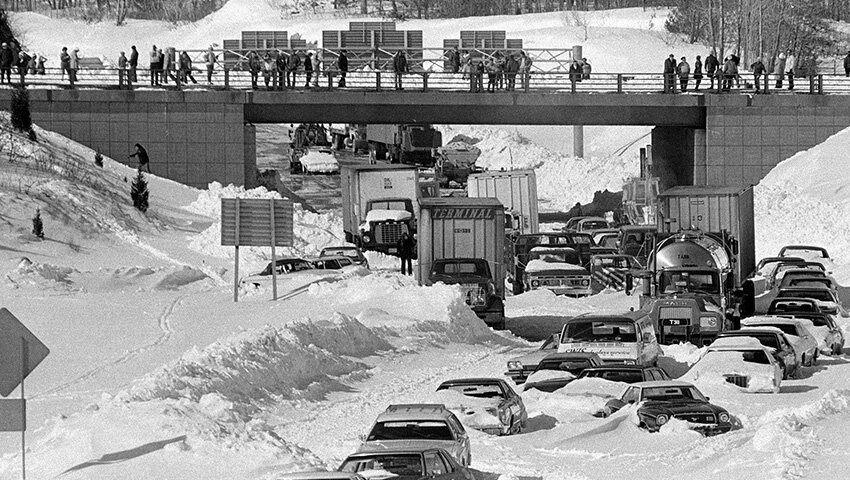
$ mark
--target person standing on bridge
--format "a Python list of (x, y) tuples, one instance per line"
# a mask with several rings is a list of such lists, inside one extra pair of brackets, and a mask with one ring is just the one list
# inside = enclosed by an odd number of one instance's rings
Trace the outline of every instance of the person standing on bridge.
[[(273, 81), (275, 68), (275, 62), (270, 53), (267, 51), (263, 58), (263, 62), (262, 66), (264, 82), (267, 90), (274, 88)], [(270, 87), (270, 83), (273, 85)]]
[(308, 51), (304, 62), (305, 76), (306, 74), (305, 88), (310, 88), (311, 79), (313, 74), (313, 52)]
[(403, 50), (398, 50), (393, 60), (393, 66), (395, 81), (395, 90), (403, 90), (403, 74), (408, 71), (408, 65), (406, 56)]
[(248, 67), (250, 75), (251, 81), (252, 89), (256, 89), (259, 73), (261, 69), (261, 65), (259, 57), (257, 53), (253, 50), (248, 52), (247, 59)]
[(194, 78), (192, 72), (192, 61), (190, 57), (186, 51), (183, 51), (180, 56), (179, 61), (179, 73), (182, 84), (187, 84), (190, 79), (194, 85), (198, 83)]
[(341, 49), (337, 62), (337, 66), (340, 72), (340, 78), (338, 84), (338, 88), (342, 88), (346, 87), (346, 76), (348, 72), (348, 60), (347, 53), (345, 49)]
[[(716, 56), (714, 51), (711, 51), (706, 58), (705, 63), (705, 68), (707, 76), (710, 80), (710, 89), (714, 89), (715, 79), (717, 76), (717, 71), (719, 66), (719, 62)], [(720, 89), (720, 81), (718, 78), (718, 84), (717, 88)]]
[(319, 79), (322, 73), (322, 67), (321, 63), (320, 52), (316, 51), (313, 55), (311, 60), (312, 64), (313, 77), (312, 82), (312, 88), (319, 88)]
[(847, 56), (844, 58), (843, 63), (844, 68), (846, 77), (850, 77), (850, 51), (848, 51)]
[(688, 84), (691, 71), (690, 65), (686, 62), (686, 57), (682, 56), (681, 60), (677, 66), (677, 72), (679, 79), (681, 87), (681, 92), (686, 92)]
[(484, 91), (483, 83), (483, 79), (484, 75), (486, 69), (484, 59), (480, 59), (475, 66), (475, 70), (473, 74), (475, 77), (474, 89), (475, 93)]
[[(70, 69), (70, 56), (67, 51), (67, 47), (63, 47), (60, 56), (60, 66), (63, 78), (66, 72), (73, 86), (73, 81), (71, 80)], [(0, 60), (0, 79), (2, 79), (3, 70), (2, 69), (3, 64)]]
[(451, 73), (459, 73), (461, 59), (460, 58), (460, 53), (456, 44), (453, 48), (448, 51), (445, 55), (447, 58), (447, 64), (448, 68)]
[(288, 57), (286, 71), (286, 86), (289, 88), (293, 88), (296, 86), (297, 76), (297, 71), (301, 61), (300, 56), (295, 50), (292, 50)]
[(20, 50), (16, 64), (20, 80), (20, 84), (22, 87), (25, 86), (25, 79), (28, 69), (31, 58), (24, 50)]
[(693, 69), (693, 77), (695, 81), (695, 91), (699, 91), (699, 89), (703, 76), (703, 64), (701, 60), (701, 56), (697, 54)]
[(788, 90), (790, 91), (794, 89), (794, 76), (796, 72), (796, 58), (793, 53), (792, 49), (788, 49), (786, 58), (786, 68), (788, 83)]
[(129, 88), (131, 85), (127, 72), (128, 60), (124, 51), (121, 51), (118, 59), (118, 63), (119, 85), (126, 81)]
[(505, 69), (507, 77), (507, 85), (506, 89), (509, 91), (515, 91), (515, 83), (517, 74), (519, 70), (519, 63), (514, 55), (510, 54), (507, 58), (505, 65)]
[(520, 53), (520, 65), (519, 69), (521, 77), (522, 89), (524, 90), (528, 89), (529, 84), (529, 80), (530, 70), (533, 63), (532, 59), (522, 50)]
[(677, 66), (674, 55), (670, 54), (668, 58), (665, 60), (663, 73), (664, 77), (664, 93), (674, 93), (675, 89), (675, 75)]
[(46, 74), (46, 70), (45, 63), (47, 62), (47, 58), (40, 54), (39, 53), (36, 68), (36, 73), (39, 75), (44, 75)]
[[(765, 75), (766, 69), (763, 63), (759, 57), (750, 67), (754, 77), (755, 86), (755, 90), (756, 94), (761, 93), (760, 84), (761, 76)], [(765, 79), (765, 84), (767, 81)]]
[[(3, 42), (0, 46), (0, 83), (6, 83), (11, 84), (11, 68), (14, 60), (12, 51), (7, 43)], [(63, 52), (66, 52), (67, 48), (63, 48)]]
[(131, 52), (128, 63), (129, 67), (128, 78), (128, 84), (137, 81), (137, 70), (138, 64), (139, 54), (135, 45), (131, 45)]
[(775, 89), (781, 89), (783, 85), (784, 76), (785, 74), (786, 56), (784, 52), (780, 52), (777, 58), (775, 65), (774, 74), (776, 77)]
[(217, 59), (212, 46), (210, 46), (205, 56), (205, 61), (207, 73), (207, 81), (208, 85), (212, 85), (212, 76), (214, 72), (215, 64)]
[(155, 86), (159, 84), (157, 68), (158, 57), (158, 53), (156, 45), (153, 45), (151, 50), (149, 54), (149, 61), (150, 83), (151, 86)]
[(77, 72), (79, 69), (79, 48), (76, 46), (70, 55), (70, 61), (69, 59), (70, 67), (69, 74), (72, 78), (71, 85), (73, 85), (77, 80)]
[(735, 78), (737, 75), (737, 67), (731, 57), (726, 57), (724, 62), (723, 73), (723, 91), (730, 91)]
[(592, 66), (586, 58), (582, 58), (582, 79), (589, 80), (591, 75), (592, 70)]
[(277, 84), (276, 86), (278, 90), (283, 90), (285, 85), (285, 81), (287, 61), (287, 57), (282, 49), (277, 50), (277, 56), (275, 62), (277, 78)]

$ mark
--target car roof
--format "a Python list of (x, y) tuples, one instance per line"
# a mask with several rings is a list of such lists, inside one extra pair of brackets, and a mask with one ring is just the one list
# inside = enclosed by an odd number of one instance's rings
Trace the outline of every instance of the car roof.
[(798, 325), (802, 325), (798, 319), (789, 317), (775, 316), (757, 316), (746, 318), (741, 320), (742, 325), (756, 325), (764, 323), (791, 324)]
[(546, 356), (540, 361), (542, 361), (573, 358), (584, 358), (582, 359), (600, 358), (597, 353), (587, 352), (560, 352), (558, 353), (553, 353)]
[(589, 367), (584, 370), (585, 372), (592, 371), (602, 371), (625, 370), (630, 370), (641, 371), (653, 368), (661, 368), (648, 365), (637, 365), (615, 364), (608, 364), (600, 366)]
[(610, 315), (596, 314), (591, 314), (582, 314), (574, 317), (568, 320), (565, 324), (575, 321), (585, 321), (590, 320), (592, 321), (597, 320), (601, 321), (605, 320), (610, 321), (612, 320), (617, 321), (621, 321), (636, 322), (635, 318), (633, 318), (627, 315), (617, 314)]
[(362, 477), (355, 473), (336, 471), (310, 471), (306, 472), (295, 472), (284, 474), (278, 477), (281, 480), (345, 480), (360, 479)]
[(488, 377), (473, 377), (471, 378), (464, 378), (448, 380), (441, 383), (440, 387), (446, 386), (463, 385), (493, 385), (500, 384), (504, 382), (504, 380), (498, 378)]
[(378, 455), (390, 455), (405, 454), (420, 455), (424, 452), (437, 450), (441, 451), (446, 455), (450, 457), (452, 456), (444, 449), (431, 446), (420, 448), (413, 447), (408, 443), (398, 445), (388, 442), (368, 442), (363, 444), (359, 447), (357, 452), (346, 457), (346, 461), (350, 459), (355, 459), (361, 457), (370, 457)]
[(631, 384), (631, 386), (636, 387), (644, 388), (665, 387), (695, 387), (692, 383), (676, 380), (662, 380), (660, 381), (656, 380), (652, 381), (639, 382)]
[(345, 245), (347, 246), (333, 246), (325, 247), (320, 251), (333, 250), (346, 250), (361, 251), (358, 247), (350, 245)]
[(310, 261), (317, 261), (334, 260), (338, 260), (342, 259), (346, 260), (350, 260), (350, 258), (348, 257), (343, 256), (339, 255), (324, 255), (326, 256), (314, 257), (316, 258), (311, 258)]
[(377, 417), (376, 422), (411, 421), (445, 420), (451, 416), (451, 412), (442, 404), (396, 404), (388, 406), (386, 410)]
[(738, 330), (731, 330), (718, 333), (718, 337), (741, 336), (746, 336), (757, 333), (772, 333), (782, 335), (785, 333), (776, 327), (768, 326), (751, 326), (747, 327), (743, 327)]

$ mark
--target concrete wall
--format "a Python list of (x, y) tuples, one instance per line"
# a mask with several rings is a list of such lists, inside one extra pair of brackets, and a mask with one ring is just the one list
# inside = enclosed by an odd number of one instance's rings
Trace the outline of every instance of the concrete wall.
[(758, 183), (774, 166), (798, 152), (808, 149), (822, 142), (832, 135), (850, 126), (850, 96), (827, 95), (774, 94), (754, 96), (728, 95), (706, 95), (706, 150), (704, 171), (697, 161), (694, 176), (695, 184), (714, 185), (745, 186)]
[(231, 182), (237, 184), (250, 183), (255, 167), (255, 155), (249, 158), (245, 157), (244, 101), (237, 92), (183, 92), (60, 90), (30, 90), (32, 120), (45, 129), (53, 130), (120, 162), (133, 166), (137, 165), (136, 159), (127, 158), (136, 142), (142, 144), (149, 153), (153, 173), (203, 189), (212, 181)]

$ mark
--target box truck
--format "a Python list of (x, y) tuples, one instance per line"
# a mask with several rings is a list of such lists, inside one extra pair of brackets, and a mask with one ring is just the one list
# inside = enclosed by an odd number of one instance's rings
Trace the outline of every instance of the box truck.
[(504, 312), (504, 284), (505, 272), (503, 262), (505, 236), (504, 229), (505, 221), (503, 205), (496, 198), (463, 198), (445, 197), (422, 199), (418, 231), (418, 260), (417, 275), (421, 284), (430, 285), (438, 282), (459, 285), (467, 303), (486, 324), (497, 329), (503, 329), (505, 325)]
[(494, 171), (470, 174), (468, 180), (468, 198), (496, 198), (505, 206), (506, 223), (510, 217), (510, 227), (505, 226), (513, 236), (520, 234), (537, 233), (539, 229), (537, 189), (535, 170), (515, 170), (513, 171)]
[(398, 254), (398, 242), (405, 231), (412, 235), (416, 233), (420, 196), (429, 194), (432, 189), (420, 187), (418, 169), (412, 166), (392, 165), (344, 165), (341, 171), (341, 182), (343, 213), (343, 223), (346, 241), (353, 243), (365, 250), (372, 250), (392, 254)]
[(369, 144), (371, 157), (375, 159), (387, 159), (394, 163), (401, 163), (419, 165), (427, 167), (433, 167), (436, 161), (437, 151), (442, 145), (442, 137), (440, 132), (428, 124), (369, 124), (366, 128), (366, 138)]

